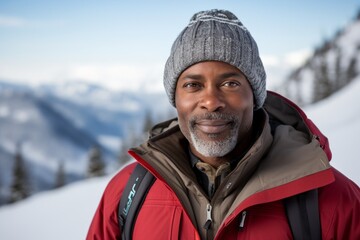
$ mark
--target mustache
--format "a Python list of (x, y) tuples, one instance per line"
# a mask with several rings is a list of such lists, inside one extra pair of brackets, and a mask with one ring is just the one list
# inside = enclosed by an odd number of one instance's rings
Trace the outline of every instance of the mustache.
[(196, 123), (197, 122), (201, 120), (223, 120), (232, 123), (239, 121), (239, 119), (237, 115), (226, 113), (221, 113), (214, 112), (210, 113), (205, 113), (201, 115), (196, 115), (191, 117), (189, 120), (191, 126), (194, 126)]

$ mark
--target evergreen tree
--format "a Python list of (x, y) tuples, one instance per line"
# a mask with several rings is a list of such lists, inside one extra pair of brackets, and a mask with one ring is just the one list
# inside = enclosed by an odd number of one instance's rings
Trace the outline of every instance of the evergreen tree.
[(54, 188), (59, 188), (65, 185), (66, 183), (66, 176), (64, 162), (62, 161), (60, 161), (58, 165), (58, 167), (55, 178), (55, 183)]
[(341, 53), (341, 49), (338, 48), (336, 52), (335, 65), (335, 71), (334, 82), (335, 84), (334, 89), (339, 89), (346, 85), (346, 80), (344, 77), (343, 71), (341, 65), (342, 54)]
[(128, 139), (124, 139), (122, 142), (120, 149), (120, 152), (118, 158), (120, 167), (127, 163), (130, 157), (128, 153), (129, 148), (131, 147), (130, 142)]
[(152, 128), (154, 124), (150, 111), (147, 111), (144, 118), (143, 127), (143, 132), (145, 136)]
[(130, 157), (129, 153), (128, 155), (128, 150), (132, 147), (134, 147), (140, 144), (141, 143), (140, 139), (142, 139), (142, 133), (140, 138), (139, 135), (140, 134), (136, 134), (134, 129), (130, 127), (127, 134), (126, 135), (125, 139), (123, 139), (121, 144), (119, 156), (118, 157), (119, 161), (119, 165), (122, 166), (129, 161)]
[(97, 146), (93, 146), (89, 153), (89, 162), (88, 169), (87, 173), (88, 177), (95, 177), (104, 176), (105, 174), (105, 164), (103, 159), (102, 156), (101, 150)]
[(355, 55), (352, 59), (351, 59), (346, 72), (346, 78), (348, 84), (350, 82), (359, 74), (357, 68), (357, 59)]
[(332, 86), (331, 81), (329, 77), (328, 66), (325, 57), (321, 57), (319, 65), (314, 69), (315, 73), (315, 82), (314, 87), (315, 87), (314, 91), (313, 102), (316, 102), (325, 98), (331, 95), (332, 91)]
[(154, 125), (154, 123), (150, 111), (147, 111), (144, 116), (143, 125), (140, 133), (138, 133), (134, 130), (135, 129), (130, 127), (128, 132), (123, 140), (120, 148), (120, 152), (118, 157), (120, 166), (124, 165), (130, 158), (128, 151), (131, 147), (134, 147), (140, 144), (145, 140), (148, 138), (148, 134), (151, 129)]
[(12, 182), (10, 188), (10, 196), (8, 201), (9, 203), (13, 203), (22, 200), (26, 198), (30, 195), (30, 191), (26, 169), (22, 155), (20, 149), (20, 147), (18, 147), (15, 154), (14, 158), (13, 173), (13, 177)]

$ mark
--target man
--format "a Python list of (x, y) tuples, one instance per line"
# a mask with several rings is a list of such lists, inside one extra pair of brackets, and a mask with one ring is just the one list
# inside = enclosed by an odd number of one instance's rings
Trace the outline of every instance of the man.
[(177, 111), (179, 117), (153, 127), (151, 138), (141, 146), (131, 149), (130, 154), (138, 161), (124, 168), (111, 181), (105, 191), (89, 230), (87, 239), (121, 239), (121, 230), (118, 226), (117, 209), (124, 188), (136, 164), (141, 164), (157, 178), (146, 196), (133, 227), (132, 239), (291, 239), (292, 235), (284, 206), (284, 199), (318, 188), (319, 212), (321, 227), (321, 238), (326, 239), (360, 239), (360, 188), (328, 164), (331, 156), (327, 140), (298, 107), (280, 95), (266, 92), (265, 80), (266, 76), (258, 51), (256, 43), (246, 28), (230, 11), (212, 10), (196, 13), (175, 41), (165, 67), (164, 84), (167, 95)]

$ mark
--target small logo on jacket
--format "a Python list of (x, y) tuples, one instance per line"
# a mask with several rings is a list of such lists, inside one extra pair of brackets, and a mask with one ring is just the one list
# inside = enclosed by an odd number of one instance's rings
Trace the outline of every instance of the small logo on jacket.
[(133, 201), (133, 199), (136, 193), (136, 189), (137, 183), (139, 179), (140, 178), (136, 178), (135, 183), (134, 183), (128, 196), (128, 200), (126, 206), (123, 210), (123, 213), (126, 217), (128, 213), (128, 212)]

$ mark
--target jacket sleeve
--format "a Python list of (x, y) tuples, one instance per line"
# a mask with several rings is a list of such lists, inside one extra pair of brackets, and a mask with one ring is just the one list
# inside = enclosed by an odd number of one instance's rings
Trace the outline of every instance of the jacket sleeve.
[(334, 169), (334, 174), (336, 179), (334, 183), (330, 185), (327, 189), (324, 189), (323, 198), (320, 203), (322, 228), (323, 235), (323, 239), (360, 239), (360, 188), (353, 182), (338, 171)]
[(104, 192), (94, 216), (88, 231), (86, 239), (89, 240), (110, 240), (121, 239), (121, 234), (118, 223), (117, 212), (118, 205), (120, 201), (121, 195), (123, 191), (129, 177), (131, 173), (135, 166), (135, 162), (123, 168), (120, 172), (116, 174), (108, 184)]

